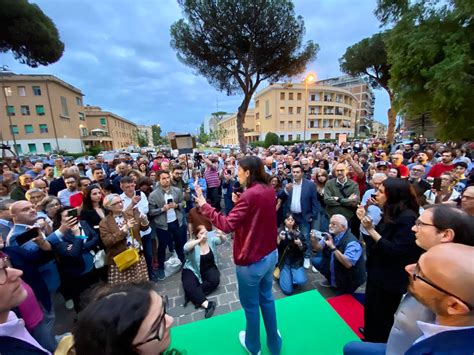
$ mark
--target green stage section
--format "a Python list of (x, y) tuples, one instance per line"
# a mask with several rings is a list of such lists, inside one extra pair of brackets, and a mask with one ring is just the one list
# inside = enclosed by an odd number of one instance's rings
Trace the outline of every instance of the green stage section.
[[(278, 324), (283, 340), (282, 355), (325, 354), (342, 354), (343, 346), (350, 341), (358, 341), (359, 339), (320, 294), (316, 290), (303, 293), (284, 298), (276, 301)], [(245, 355), (246, 351), (241, 346), (238, 339), (238, 332), (245, 329), (245, 318), (243, 309), (226, 314), (172, 328), (171, 333), (172, 340), (171, 347), (180, 350), (185, 350), (188, 355), (225, 355), (230, 354)], [(266, 334), (264, 328), (263, 321), (261, 321), (261, 334), (262, 355), (270, 353), (266, 345)]]

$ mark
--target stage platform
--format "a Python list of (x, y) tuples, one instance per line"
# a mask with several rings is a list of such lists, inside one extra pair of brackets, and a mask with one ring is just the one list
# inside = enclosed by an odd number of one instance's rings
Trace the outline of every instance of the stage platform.
[[(352, 331), (321, 295), (314, 290), (283, 298), (276, 301), (278, 324), (283, 340), (283, 346), (281, 355), (302, 355), (311, 354), (332, 355), (342, 354), (343, 346), (350, 341), (360, 341), (356, 334)], [(180, 350), (185, 350), (187, 355), (245, 355), (246, 353), (239, 343), (238, 336), (239, 331), (245, 329), (245, 319), (243, 310), (238, 310), (230, 313), (172, 328), (172, 340), (171, 347)], [(266, 346), (266, 336), (262, 320), (261, 331), (262, 355), (269, 354), (269, 350)]]

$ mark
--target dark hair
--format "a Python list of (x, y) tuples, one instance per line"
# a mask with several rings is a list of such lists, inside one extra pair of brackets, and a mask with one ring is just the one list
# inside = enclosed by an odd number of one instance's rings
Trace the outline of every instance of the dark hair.
[(134, 180), (129, 176), (125, 176), (120, 179), (120, 184), (125, 184), (134, 183)]
[(385, 188), (385, 193), (387, 200), (383, 207), (383, 217), (385, 222), (390, 223), (394, 223), (394, 221), (403, 211), (408, 209), (414, 211), (418, 216), (419, 212), (419, 204), (413, 187), (407, 179), (393, 178), (389, 178), (381, 182)]
[(282, 185), (282, 182), (278, 176), (274, 175), (273, 175), (269, 177), (269, 182), (270, 184), (272, 180), (275, 179), (277, 180), (277, 186), (275, 186), (279, 189), (281, 189)]
[(239, 166), (245, 171), (249, 171), (249, 176), (247, 180), (247, 187), (248, 187), (255, 183), (258, 183), (268, 185), (268, 174), (265, 173), (264, 166), (260, 158), (253, 156), (247, 156), (239, 160)]
[(174, 172), (176, 170), (184, 170), (182, 166), (179, 164), (174, 164), (172, 167), (172, 171)]
[(53, 218), (53, 230), (58, 230), (61, 225), (62, 219), (62, 215), (61, 217), (62, 212), (73, 209), (75, 208), (68, 206), (63, 206), (58, 209), (54, 217)]
[[(91, 198), (91, 194), (92, 190), (97, 189), (101, 190), (101, 188), (99, 184), (92, 184), (87, 187), (83, 197), (83, 209), (88, 210), (92, 210), (94, 209), (93, 204)], [(99, 202), (99, 206), (102, 207), (103, 203), (101, 199)]]
[(103, 169), (100, 167), (96, 167), (92, 169), (92, 173), (93, 175), (95, 171), (99, 170), (103, 172)]
[(424, 207), (425, 210), (431, 210), (432, 214), (432, 222), (437, 229), (440, 230), (452, 229), (454, 232), (453, 242), (470, 246), (474, 246), (474, 235), (472, 231), (474, 230), (474, 221), (471, 216), (456, 207), (445, 204), (435, 204), (433, 205), (429, 205)]
[(453, 168), (455, 168), (459, 166), (460, 166), (466, 169), (468, 168), (468, 166), (465, 162), (461, 161), (456, 163), (453, 165)]
[(323, 159), (321, 160), (319, 160), (316, 165), (318, 167), (319, 167), (319, 163), (322, 162), (323, 162), (323, 166), (324, 170), (329, 171), (329, 162), (327, 160)]
[(169, 176), (170, 176), (170, 173), (167, 171), (161, 170), (157, 172), (157, 180), (159, 181), (161, 177), (161, 175), (165, 174)]
[(80, 177), (78, 181), (78, 184), (81, 185), (82, 181), (86, 180), (91, 181), (91, 179), (87, 177)]
[(117, 355), (134, 354), (138, 353), (132, 345), (134, 339), (143, 321), (148, 314), (151, 303), (151, 298), (150, 294), (153, 290), (153, 286), (149, 283), (137, 284), (122, 284), (105, 288), (105, 292), (101, 289), (93, 302), (92, 302), (80, 313), (72, 331), (75, 345), (74, 346), (77, 354), (112, 354)]

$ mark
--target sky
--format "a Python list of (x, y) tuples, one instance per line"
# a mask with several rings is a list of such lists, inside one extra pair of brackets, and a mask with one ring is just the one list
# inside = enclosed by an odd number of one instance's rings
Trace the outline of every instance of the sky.
[[(83, 90), (85, 104), (100, 106), (103, 110), (115, 113), (138, 124), (160, 124), (164, 132), (170, 131), (195, 133), (205, 118), (215, 111), (236, 112), (244, 95), (228, 96), (212, 87), (207, 81), (177, 59), (176, 53), (170, 46), (170, 26), (183, 16), (177, 0), (29, 0), (40, 6), (44, 13), (52, 19), (59, 31), (61, 39), (65, 44), (65, 52), (58, 62), (50, 65), (31, 68), (16, 61), (11, 53), (0, 53), (0, 65), (7, 65), (10, 71), (19, 74), (51, 74)], [(379, 24), (373, 13), (377, 0), (294, 0), (296, 14), (303, 16), (306, 28), (305, 41), (312, 40), (319, 44), (320, 48), (316, 59), (307, 66), (307, 72), (316, 72), (318, 80), (341, 75), (338, 59), (343, 55), (347, 47), (380, 31)], [(389, 106), (388, 96), (384, 90), (376, 90), (375, 119), (387, 123), (386, 113)], [(266, 85), (262, 83), (257, 90), (263, 89)]]

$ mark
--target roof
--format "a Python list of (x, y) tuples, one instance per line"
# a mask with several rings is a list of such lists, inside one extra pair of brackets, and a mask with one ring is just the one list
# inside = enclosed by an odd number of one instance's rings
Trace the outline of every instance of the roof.
[(54, 82), (58, 84), (83, 96), (85, 96), (80, 89), (60, 79), (53, 75), (45, 74), (17, 74), (5, 72), (0, 72), (0, 77), (4, 82), (27, 81), (35, 81), (42, 82), (49, 81)]

